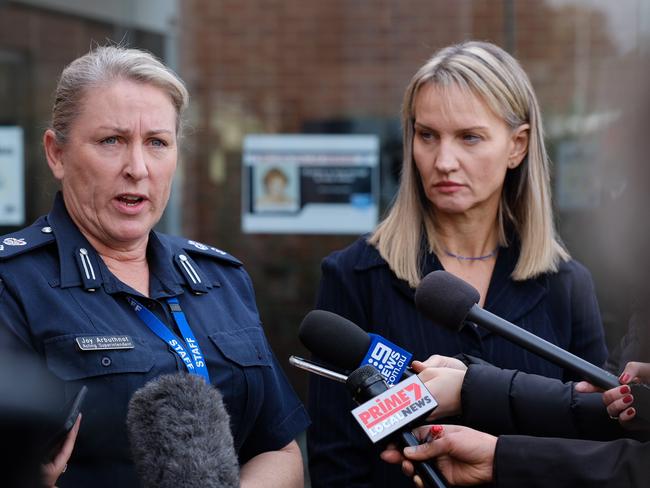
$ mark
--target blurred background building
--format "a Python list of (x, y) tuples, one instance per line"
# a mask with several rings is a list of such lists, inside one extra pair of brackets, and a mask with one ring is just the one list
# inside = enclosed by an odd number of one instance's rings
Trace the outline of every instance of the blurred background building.
[(24, 181), (0, 181), (1, 185), (24, 185), (24, 223), (0, 226), (4, 234), (48, 211), (55, 188), (43, 155), (40, 139), (49, 119), (53, 90), (62, 67), (94, 45), (112, 41), (152, 51), (180, 73), (192, 96), (180, 165), (169, 209), (160, 225), (161, 229), (221, 247), (243, 260), (254, 281), (260, 313), (273, 347), (300, 395), (305, 398), (307, 375), (288, 369), (288, 354), (306, 355), (295, 334), (302, 318), (313, 306), (320, 275), (319, 262), (325, 255), (352, 242), (357, 236), (246, 234), (241, 231), (242, 141), (246, 134), (374, 134), (380, 137), (381, 210), (385, 209), (395, 192), (401, 161), (399, 110), (403, 91), (413, 73), (437, 48), (466, 39), (490, 40), (518, 57), (531, 78), (540, 100), (553, 165), (553, 188), (560, 232), (571, 253), (589, 267), (594, 276), (609, 342), (613, 347), (625, 328), (630, 306), (630, 282), (608, 255), (625, 254), (624, 242), (613, 249), (607, 248), (600, 219), (627, 188), (622, 159), (620, 121), (641, 78), (637, 61), (646, 55), (650, 30), (650, 2), (641, 0), (293, 0), (0, 0), (0, 126), (19, 126), (24, 132)]

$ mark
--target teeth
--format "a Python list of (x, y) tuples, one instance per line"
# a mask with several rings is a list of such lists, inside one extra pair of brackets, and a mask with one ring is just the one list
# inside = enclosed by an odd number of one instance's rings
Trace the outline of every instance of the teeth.
[(138, 204), (142, 199), (142, 198), (136, 196), (128, 195), (124, 195), (119, 198), (128, 206), (134, 206)]

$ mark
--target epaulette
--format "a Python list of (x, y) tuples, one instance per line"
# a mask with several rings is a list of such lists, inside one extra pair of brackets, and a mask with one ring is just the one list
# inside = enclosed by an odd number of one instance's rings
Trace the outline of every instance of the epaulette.
[(51, 228), (44, 219), (40, 219), (30, 226), (15, 232), (0, 237), (0, 260), (6, 260), (44, 246), (54, 242), (55, 238)]
[(180, 237), (172, 237), (175, 243), (187, 251), (194, 254), (198, 254), (215, 258), (236, 266), (242, 266), (243, 264), (241, 261), (224, 251), (213, 246), (211, 246), (192, 240)]

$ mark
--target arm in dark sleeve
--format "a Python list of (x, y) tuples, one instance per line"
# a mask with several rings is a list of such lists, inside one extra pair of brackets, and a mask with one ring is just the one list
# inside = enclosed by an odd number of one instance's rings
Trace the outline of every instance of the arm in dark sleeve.
[(273, 354), (269, 351), (271, 358), (271, 367), (263, 366), (263, 378), (264, 400), (262, 409), (254, 420), (255, 426), (252, 430), (252, 434), (244, 443), (239, 453), (241, 459), (249, 460), (260, 453), (279, 450), (288, 444), (309, 426), (309, 418), (305, 409), (292, 388)]
[(521, 436), (501, 436), (498, 440), (495, 455), (494, 474), (497, 488), (545, 488), (551, 486), (555, 488), (639, 488), (647, 486), (650, 461), (650, 444), (627, 439), (606, 442)]
[[(310, 378), (308, 409), (313, 422), (308, 432), (309, 468), (313, 488), (328, 487), (350, 487), (358, 488), (371, 486), (371, 467), (377, 455), (372, 448), (369, 441), (355, 423), (350, 412), (355, 406), (345, 386), (330, 380), (312, 374)], [(327, 310), (343, 316), (362, 327), (366, 324), (364, 309), (354, 284), (353, 270), (345, 269), (330, 257), (322, 262), (322, 275), (317, 303), (317, 308)]]
[[(569, 351), (599, 367), (604, 365), (608, 355), (599, 307), (591, 274), (584, 266), (576, 262), (572, 262), (576, 270), (571, 275), (571, 290), (572, 324)], [(582, 379), (570, 372), (566, 371), (564, 377), (565, 381)]]
[(461, 390), (462, 420), (468, 426), (494, 434), (519, 434), (560, 437), (574, 437), (601, 440), (621, 437), (629, 434), (608, 416), (600, 393), (580, 393), (575, 391), (573, 382), (564, 383), (556, 379), (510, 370), (503, 370), (489, 365), (469, 365)]
[[(251, 434), (242, 446), (239, 453), (240, 459), (247, 460), (261, 453), (278, 450), (284, 447), (296, 438), (298, 434), (306, 429), (309, 424), (309, 418), (304, 407), (294, 391), (276, 358), (265, 335), (260, 320), (259, 329), (259, 334), (253, 339), (259, 342), (255, 346), (261, 355), (268, 360), (268, 364), (260, 365), (262, 381), (254, 386), (249, 386), (252, 390), (260, 389), (254, 393), (263, 398), (262, 406), (256, 417), (248, 420), (255, 423)], [(239, 294), (243, 305), (253, 312), (259, 321), (259, 316), (255, 299), (255, 294), (250, 277), (242, 268), (241, 271), (246, 291)]]

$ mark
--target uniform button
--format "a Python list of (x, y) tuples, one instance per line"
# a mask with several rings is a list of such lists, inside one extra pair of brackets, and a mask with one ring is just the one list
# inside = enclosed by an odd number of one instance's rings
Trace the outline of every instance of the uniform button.
[(105, 356), (101, 358), (101, 362), (102, 366), (107, 367), (111, 365), (112, 363), (112, 361), (109, 356)]
[(50, 226), (46, 226), (41, 229), (41, 232), (47, 234), (51, 234), (53, 231), (51, 227)]

